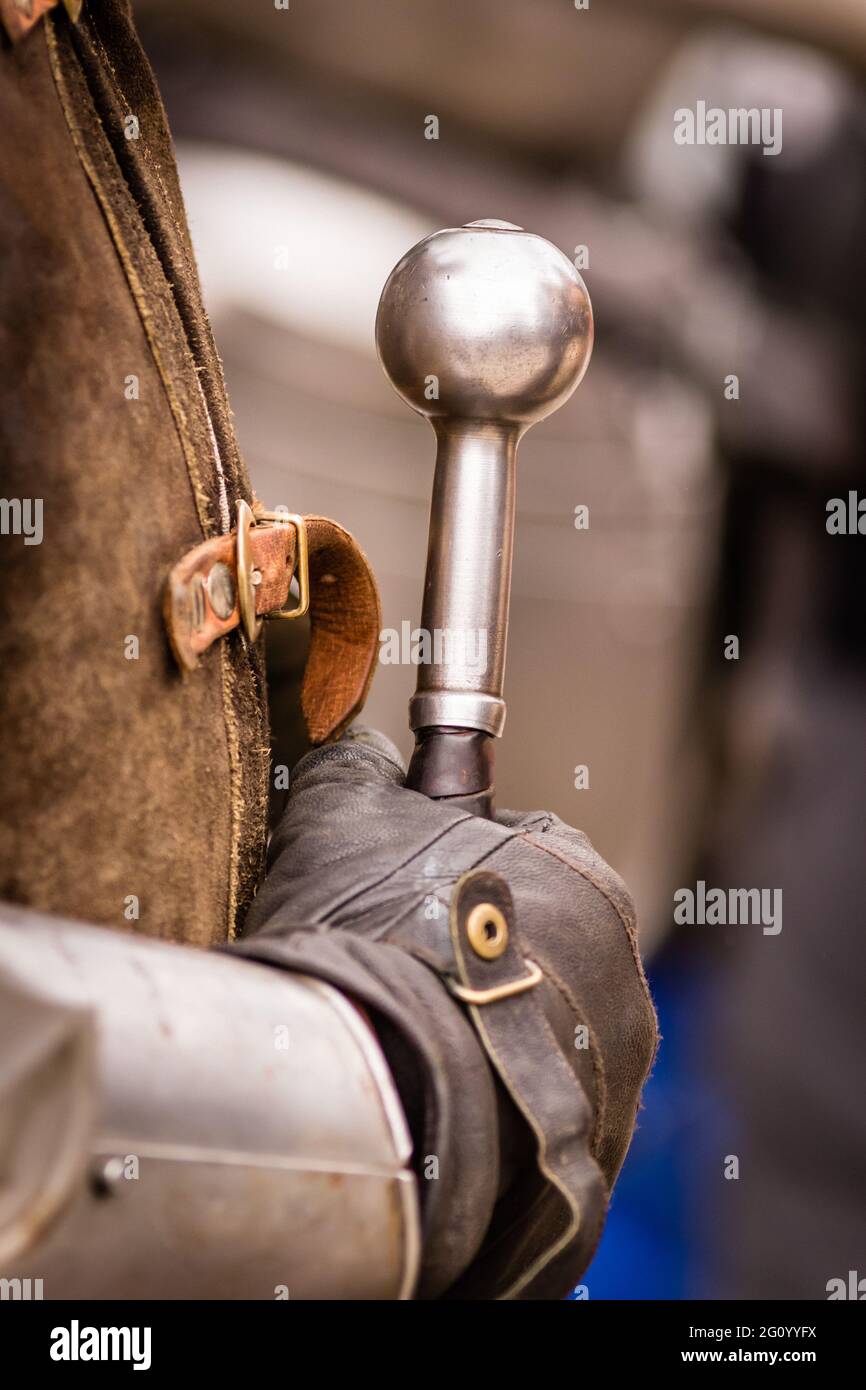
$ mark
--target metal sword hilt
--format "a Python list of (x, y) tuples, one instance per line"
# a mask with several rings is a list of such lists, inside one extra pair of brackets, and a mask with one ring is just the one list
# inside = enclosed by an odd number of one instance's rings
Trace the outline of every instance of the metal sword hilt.
[(431, 421), (437, 444), (421, 627), (422, 645), (416, 692), (410, 702), (410, 725), (417, 737), (406, 785), (429, 796), (457, 801), (479, 815), (492, 815), (493, 787), (492, 739), (502, 734), (506, 710), (503, 693), (514, 525), (517, 446), (527, 428), (559, 408), (575, 390), (588, 365), (593, 339), (592, 309), (582, 278), (568, 258), (548, 241), (507, 222), (486, 220), (434, 233), (413, 247), (394, 268), (383, 289), (376, 321), (377, 348), (385, 374), (408, 405)]

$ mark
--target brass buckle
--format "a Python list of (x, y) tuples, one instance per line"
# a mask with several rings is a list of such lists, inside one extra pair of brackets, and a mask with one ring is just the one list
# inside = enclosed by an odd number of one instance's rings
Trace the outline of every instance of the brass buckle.
[(523, 963), (529, 968), (529, 974), (518, 979), (507, 982), (501, 985), (482, 990), (478, 990), (465, 986), (450, 978), (445, 981), (449, 991), (463, 1003), (481, 1006), (520, 994), (536, 986), (543, 978), (543, 974), (539, 966), (526, 957)]
[[(304, 616), (309, 608), (309, 550), (306, 524), (302, 516), (284, 511), (261, 511), (255, 515), (247, 502), (241, 499), (237, 505), (237, 531), (236, 546), (239, 613), (242, 627), (249, 641), (254, 643), (260, 635), (264, 619), (295, 619)], [(259, 572), (253, 565), (249, 538), (250, 528), (261, 522), (293, 525), (296, 531), (297, 543), (296, 567), (299, 590), (299, 602), (295, 608), (273, 610), (260, 617), (256, 614), (255, 589), (262, 579)]]

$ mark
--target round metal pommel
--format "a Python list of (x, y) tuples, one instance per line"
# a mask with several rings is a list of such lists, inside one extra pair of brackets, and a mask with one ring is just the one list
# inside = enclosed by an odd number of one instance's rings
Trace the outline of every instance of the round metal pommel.
[(382, 366), (395, 389), (415, 411), (431, 418), (512, 422), (526, 427), (553, 412), (567, 400), (584, 375), (592, 350), (593, 322), (589, 296), (581, 276), (567, 257), (546, 239), (504, 222), (488, 220), (436, 232), (413, 247), (394, 268), (382, 293), (376, 323), (377, 346)]

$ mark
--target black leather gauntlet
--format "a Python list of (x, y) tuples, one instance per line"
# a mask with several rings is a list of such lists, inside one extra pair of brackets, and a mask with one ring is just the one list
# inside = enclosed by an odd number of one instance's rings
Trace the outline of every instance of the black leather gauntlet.
[(591, 1259), (604, 1219), (608, 1196), (630, 1141), (641, 1091), (657, 1042), (656, 1023), (636, 945), (633, 905), (623, 885), (582, 834), (548, 813), (502, 813), (491, 823), (404, 789), (399, 754), (381, 735), (355, 729), (339, 742), (307, 755), (296, 768), (288, 805), (270, 846), (270, 871), (247, 920), (242, 952), (326, 979), (356, 999), (365, 1009), (389, 1059), (413, 1133), (425, 1236), (419, 1297), (558, 1298), (569, 1292)]

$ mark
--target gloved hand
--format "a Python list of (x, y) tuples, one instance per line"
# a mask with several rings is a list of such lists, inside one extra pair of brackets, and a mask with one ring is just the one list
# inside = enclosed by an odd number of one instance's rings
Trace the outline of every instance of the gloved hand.
[[(638, 954), (632, 902), (623, 884), (582, 835), (548, 812), (502, 813), (488, 822), (404, 788), (400, 754), (383, 736), (356, 727), (338, 742), (310, 753), (296, 767), (286, 810), (271, 840), (268, 874), (246, 922), (242, 950), (329, 979), (364, 1005), (386, 1052), (413, 1132), (426, 1229), (420, 1295), (561, 1297), (573, 1286), (594, 1251), (610, 1191), (631, 1139), (639, 1097), (657, 1045), (655, 1017)], [(483, 902), (500, 909), (507, 922), (507, 946), (501, 955), (478, 954), (467, 935), (472, 907)]]

